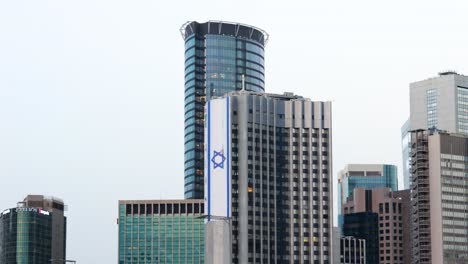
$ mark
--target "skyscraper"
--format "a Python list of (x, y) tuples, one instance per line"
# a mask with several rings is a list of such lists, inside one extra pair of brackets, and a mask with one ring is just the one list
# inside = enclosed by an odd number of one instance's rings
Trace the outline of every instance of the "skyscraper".
[(20, 263), (51, 264), (62, 264), (66, 258), (66, 218), (64, 214), (65, 207), (63, 201), (57, 198), (47, 197), (40, 195), (28, 195), (17, 207), (4, 210), (0, 215), (0, 263)]
[(441, 72), (438, 77), (428, 79), (410, 84), (410, 130), (421, 129), (426, 129), (434, 127), (441, 130), (445, 130), (449, 132), (464, 133), (468, 133), (468, 76), (461, 75), (454, 72)]
[(204, 213), (204, 200), (192, 199), (190, 200), (125, 200), (119, 201), (119, 216), (118, 220), (119, 232), (119, 264), (150, 263), (185, 263), (204, 264), (204, 220), (201, 218)]
[(288, 93), (281, 95), (267, 94), (244, 91), (238, 91), (209, 101), (207, 105), (206, 148), (205, 191), (208, 221), (228, 221), (230, 225), (219, 225), (219, 228), (232, 228), (232, 263), (333, 263), (332, 214), (332, 147), (331, 102), (316, 102)]
[(205, 23), (187, 22), (181, 28), (182, 36), (185, 42), (185, 177), (185, 199), (203, 198), (204, 190), (203, 178), (204, 174), (204, 122), (205, 116), (204, 109), (205, 103), (213, 96), (220, 96), (232, 91), (240, 90), (242, 86), (242, 76), (245, 76), (245, 89), (249, 91), (264, 92), (264, 48), (269, 35), (264, 31), (255, 27), (236, 23), (217, 21), (210, 21)]
[(359, 187), (368, 189), (372, 189), (378, 187), (385, 187), (389, 188), (393, 191), (398, 191), (397, 167), (393, 165), (381, 164), (348, 164), (344, 169), (339, 172), (338, 177), (338, 217), (340, 229), (342, 226), (342, 205), (347, 202), (348, 197), (352, 197), (354, 189)]
[(468, 263), (468, 179), (467, 169), (468, 165), (468, 136), (464, 135), (441, 132), (434, 130), (416, 130), (411, 132), (411, 180), (412, 224), (412, 264), (448, 263), (455, 264)]
[(468, 134), (468, 76), (463, 75), (450, 71), (448, 72), (441, 72), (438, 77), (431, 78), (421, 81), (415, 82), (410, 84), (410, 118), (405, 123), (402, 128), (403, 171), (404, 177), (405, 189), (409, 189), (409, 169), (407, 164), (409, 164), (409, 150), (408, 146), (409, 142), (409, 132), (413, 130), (435, 128), (449, 132)]

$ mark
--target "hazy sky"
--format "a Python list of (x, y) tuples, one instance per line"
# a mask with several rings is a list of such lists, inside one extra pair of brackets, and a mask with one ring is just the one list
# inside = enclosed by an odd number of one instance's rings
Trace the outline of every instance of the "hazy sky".
[(77, 259), (79, 263), (117, 263), (117, 203), (119, 199), (183, 198), (183, 157), (184, 47), (179, 28), (186, 20), (223, 20), (247, 23), (264, 29), (271, 35), (266, 50), (266, 91), (276, 93), (290, 91), (315, 100), (333, 100), (334, 176), (347, 163), (389, 163), (401, 166), (400, 128), (408, 115), (408, 83), (435, 76), (439, 71), (452, 69), (468, 75), (468, 3), (464, 1), (253, 1), (121, 1), (117, 0), (43, 1), (0, 0), (0, 210), (12, 207), (28, 194), (45, 194), (60, 197), (68, 204), (68, 258)]

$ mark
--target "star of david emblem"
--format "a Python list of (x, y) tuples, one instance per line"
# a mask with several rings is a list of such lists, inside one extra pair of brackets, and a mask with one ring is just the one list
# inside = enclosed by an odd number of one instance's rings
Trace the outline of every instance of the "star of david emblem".
[(219, 151), (214, 150), (213, 156), (211, 160), (213, 163), (213, 169), (219, 168), (224, 169), (224, 163), (226, 159), (224, 155), (223, 151)]

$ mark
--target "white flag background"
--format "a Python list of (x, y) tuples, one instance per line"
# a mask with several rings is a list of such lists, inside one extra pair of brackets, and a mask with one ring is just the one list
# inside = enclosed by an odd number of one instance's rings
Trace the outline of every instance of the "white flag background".
[(205, 213), (212, 216), (231, 217), (231, 161), (230, 150), (231, 146), (230, 137), (230, 101), (228, 96), (227, 98), (217, 99), (209, 101), (206, 107), (206, 111), (205, 142), (205, 192), (206, 208)]

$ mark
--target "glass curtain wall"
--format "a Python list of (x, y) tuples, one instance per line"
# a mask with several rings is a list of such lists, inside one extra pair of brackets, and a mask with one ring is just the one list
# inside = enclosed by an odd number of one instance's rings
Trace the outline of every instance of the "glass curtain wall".
[[(204, 122), (205, 118), (204, 107), (206, 102), (213, 96), (221, 96), (230, 92), (242, 89), (242, 74), (245, 78), (245, 89), (250, 91), (263, 92), (265, 84), (264, 71), (264, 56), (265, 32), (244, 25), (219, 22), (209, 22), (201, 24), (193, 22), (187, 26), (192, 30), (184, 35), (185, 43), (185, 154), (185, 170), (184, 174), (185, 184), (184, 191), (186, 199), (200, 199), (204, 197)], [(262, 40), (255, 39), (262, 35)], [(246, 33), (248, 30), (252, 34)]]

